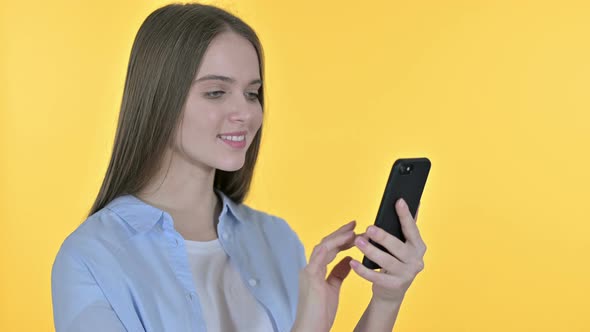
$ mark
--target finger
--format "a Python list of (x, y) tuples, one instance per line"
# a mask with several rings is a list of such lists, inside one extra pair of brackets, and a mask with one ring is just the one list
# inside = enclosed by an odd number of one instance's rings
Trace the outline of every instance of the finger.
[(342, 233), (353, 230), (356, 226), (356, 220), (353, 220), (345, 224), (338, 228), (338, 229), (327, 236), (326, 237), (326, 238)]
[(391, 272), (399, 271), (403, 271), (403, 263), (399, 259), (380, 249), (365, 240), (361, 237), (356, 237), (355, 243), (361, 252), (367, 257), (382, 267)]
[(355, 228), (356, 224), (356, 220), (353, 220), (348, 223), (340, 227), (336, 232), (343, 231), (351, 230)]
[(396, 204), (396, 210), (400, 220), (402, 231), (407, 240), (412, 244), (417, 245), (421, 243), (422, 241), (419, 231), (406, 203), (403, 199), (399, 199)]
[(379, 272), (369, 269), (364, 266), (358, 261), (352, 260), (350, 264), (355, 273), (364, 279), (368, 280), (374, 285), (389, 289), (398, 289), (404, 286), (405, 280), (404, 282), (404, 277), (396, 276)]
[(322, 262), (324, 259), (327, 251), (325, 246), (321, 244), (317, 246), (316, 246), (313, 251), (310, 257), (309, 263), (306, 267), (310, 273), (315, 274), (319, 273), (321, 270), (322, 266)]
[(370, 238), (368, 234), (366, 233), (362, 233), (358, 234), (354, 233), (355, 236), (352, 239), (352, 241), (346, 243), (342, 246), (341, 247), (342, 250), (345, 250), (355, 246), (354, 241), (354, 239), (358, 236), (362, 237), (368, 241)]
[(323, 242), (327, 240), (335, 237), (339, 235), (340, 234), (348, 232), (352, 230), (356, 227), (356, 221), (354, 220), (342, 226), (335, 231), (323, 238), (321, 242)]
[(362, 237), (368, 241), (370, 239), (369, 235), (365, 232), (365, 233), (358, 234), (357, 236), (361, 236)]
[(412, 258), (407, 244), (406, 244), (394, 236), (377, 226), (369, 226), (367, 233), (370, 239), (384, 247), (390, 254), (394, 256), (401, 261), (405, 263), (409, 262)]
[(369, 269), (364, 266), (359, 262), (353, 259), (349, 262), (351, 267), (357, 275), (373, 283), (381, 285), (385, 283), (385, 278), (392, 277), (384, 273), (375, 271), (371, 269)]
[(351, 269), (350, 265), (351, 257), (347, 256), (341, 260), (338, 264), (336, 264), (330, 273), (327, 279), (327, 283), (338, 289), (340, 289), (342, 283), (344, 279), (348, 276)]
[(417, 223), (419, 211), (420, 210), (420, 206), (421, 202), (419, 202), (417, 209), (416, 214), (414, 218), (414, 221)]
[(348, 249), (354, 246), (354, 241), (355, 235), (353, 231), (347, 231), (349, 232), (342, 233), (335, 236), (322, 241), (322, 243), (326, 248), (327, 253), (322, 260), (322, 264), (326, 265), (335, 259), (336, 255), (340, 252)]
[(310, 263), (313, 260), (317, 259), (316, 257), (320, 248), (321, 243), (314, 247), (310, 256), (309, 261)]
[[(317, 272), (321, 272), (321, 269), (325, 269), (327, 264), (331, 262), (336, 256), (338, 252), (351, 248), (354, 244), (354, 232), (352, 231), (356, 225), (356, 221), (354, 220), (350, 222), (340, 227), (340, 228), (323, 239), (319, 245), (315, 247), (310, 257), (310, 264), (313, 260), (317, 262), (317, 266), (313, 267), (313, 270)], [(321, 246), (323, 246), (325, 250), (325, 254), (318, 258), (317, 254)]]
[(349, 249), (354, 246), (354, 240), (356, 236), (356, 233), (352, 232), (351, 235), (350, 240), (346, 241), (345, 243), (341, 245), (336, 248), (337, 250), (335, 251), (333, 250), (329, 252), (330, 254), (334, 253), (336, 254), (341, 251), (345, 251), (345, 250)]

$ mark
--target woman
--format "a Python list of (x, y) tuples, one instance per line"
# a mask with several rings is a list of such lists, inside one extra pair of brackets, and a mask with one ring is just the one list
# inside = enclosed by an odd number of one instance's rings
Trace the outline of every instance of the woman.
[[(113, 152), (103, 184), (87, 219), (62, 244), (52, 269), (52, 292), (56, 331), (328, 331), (332, 327), (337, 308), (340, 285), (351, 270), (373, 283), (373, 297), (357, 326), (357, 331), (391, 331), (406, 290), (423, 265), (422, 260), (425, 248), (413, 219), (401, 200), (397, 206), (408, 241), (404, 243), (374, 227), (365, 234), (356, 235), (352, 221), (324, 238), (314, 249), (307, 265), (303, 245), (284, 220), (250, 208), (242, 203), (249, 188), (260, 144), (263, 113), (263, 57), (261, 45), (254, 31), (238, 18), (218, 8), (196, 4), (172, 4), (154, 11), (142, 25), (133, 44)], [(355, 246), (385, 269), (379, 271), (370, 270), (348, 257), (339, 262), (326, 278), (327, 266), (338, 253)], [(380, 243), (397, 257), (392, 256), (367, 243), (368, 237)]]

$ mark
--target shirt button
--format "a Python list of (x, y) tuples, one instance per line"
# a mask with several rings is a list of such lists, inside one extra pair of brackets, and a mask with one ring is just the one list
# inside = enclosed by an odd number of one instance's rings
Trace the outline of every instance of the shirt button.
[(225, 232), (222, 233), (222, 238), (223, 240), (227, 240), (229, 239), (229, 235)]
[(256, 279), (250, 278), (248, 281), (249, 285), (253, 287), (257, 286), (258, 283)]
[(187, 298), (190, 300), (188, 301), (193, 301), (194, 297), (192, 293), (188, 293), (187, 296)]

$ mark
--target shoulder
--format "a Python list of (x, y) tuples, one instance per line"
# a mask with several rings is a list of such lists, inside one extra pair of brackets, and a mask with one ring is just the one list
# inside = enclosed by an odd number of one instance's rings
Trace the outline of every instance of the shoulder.
[(136, 235), (150, 231), (161, 219), (163, 215), (162, 211), (141, 201), (133, 195), (123, 195), (114, 199), (101, 209), (89, 217), (81, 224), (67, 237), (62, 246), (66, 251), (70, 248), (75, 248), (79, 250), (96, 250), (102, 248), (111, 251), (116, 251), (123, 247), (128, 243), (130, 239)]
[(285, 236), (294, 238), (300, 241), (296, 233), (286, 220), (280, 217), (251, 207), (245, 204), (241, 204), (235, 207), (236, 213), (238, 214), (238, 218), (254, 227), (259, 228), (265, 231), (275, 232)]
[(56, 256), (56, 263), (61, 259), (72, 259), (81, 262), (86, 262), (94, 260), (104, 254), (109, 253), (114, 256), (134, 234), (133, 229), (116, 213), (108, 207), (105, 207), (88, 217), (79, 225), (65, 238), (60, 247)]
[(284, 218), (259, 210), (255, 209), (245, 204), (241, 204), (234, 207), (237, 216), (248, 228), (252, 228), (263, 238), (266, 243), (270, 244), (273, 249), (277, 253), (285, 254), (286, 251), (295, 256), (304, 263), (305, 261), (305, 248), (300, 238), (291, 225)]

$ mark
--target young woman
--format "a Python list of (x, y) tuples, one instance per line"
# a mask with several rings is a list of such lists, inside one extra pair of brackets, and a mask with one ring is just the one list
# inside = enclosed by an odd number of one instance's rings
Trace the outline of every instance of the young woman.
[[(262, 48), (254, 31), (240, 19), (218, 8), (196, 4), (174, 4), (157, 9), (143, 23), (133, 43), (113, 152), (103, 184), (88, 217), (62, 244), (52, 268), (52, 294), (56, 331), (329, 331), (337, 310), (340, 285), (352, 269), (373, 284), (373, 297), (356, 327), (356, 331), (391, 331), (406, 290), (422, 267), (425, 247), (410, 213), (402, 200), (397, 205), (407, 239), (405, 243), (372, 226), (365, 234), (354, 234), (355, 222), (348, 223), (324, 238), (313, 250), (307, 264), (302, 243), (285, 221), (242, 204), (249, 188), (260, 144), (264, 101)], [(370, 270), (348, 257), (339, 262), (327, 276), (327, 266), (338, 253), (354, 246), (383, 267), (381, 271)], [(368, 237), (381, 244), (396, 256), (390, 255), (367, 243)]]

